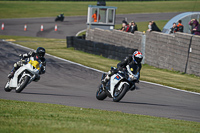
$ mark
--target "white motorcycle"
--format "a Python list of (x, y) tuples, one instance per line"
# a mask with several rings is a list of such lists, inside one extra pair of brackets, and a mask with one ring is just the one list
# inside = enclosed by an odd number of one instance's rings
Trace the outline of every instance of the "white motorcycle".
[[(133, 73), (129, 71), (131, 70), (127, 64), (127, 69), (130, 70), (126, 72), (120, 71), (119, 71), (115, 74), (111, 76), (109, 81), (107, 82), (105, 86), (102, 84), (101, 84), (96, 93), (96, 98), (99, 100), (104, 100), (107, 96), (114, 99), (113, 100), (114, 102), (118, 102), (124, 97), (127, 92), (127, 91), (135, 89), (135, 84), (138, 80), (137, 81)], [(105, 78), (106, 74), (104, 73), (101, 80)]]
[(20, 93), (25, 87), (33, 81), (36, 81), (37, 82), (40, 77), (39, 72), (42, 65), (42, 63), (41, 63), (36, 60), (34, 60), (34, 57), (30, 57), (26, 62), (29, 62), (27, 63), (23, 63), (21, 67), (18, 69), (17, 70), (14, 75), (13, 78), (9, 79), (6, 84), (4, 88), (4, 89), (6, 92), (10, 92), (13, 89), (15, 89), (16, 93)]

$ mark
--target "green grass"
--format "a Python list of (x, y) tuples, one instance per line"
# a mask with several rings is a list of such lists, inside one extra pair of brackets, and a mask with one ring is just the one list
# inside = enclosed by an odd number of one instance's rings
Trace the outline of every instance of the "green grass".
[(200, 123), (196, 122), (169, 119), (149, 116), (129, 114), (120, 112), (107, 111), (74, 107), (70, 107), (62, 105), (47, 104), (41, 103), (25, 102), (6, 100), (0, 100), (0, 126), (1, 124), (0, 131), (2, 133), (38, 133), (44, 132), (49, 133), (57, 133), (79, 132), (83, 133), (106, 132), (122, 132), (147, 133), (151, 132), (174, 133), (198, 133), (200, 130)]
[[(32, 37), (28, 37), (8, 36), (2, 36), (1, 34), (0, 39), (15, 39), (16, 41), (15, 43), (31, 48), (35, 49), (40, 46), (46, 48), (47, 52), (47, 53), (66, 59), (85, 65), (91, 67), (104, 71), (109, 71), (111, 66), (116, 67), (116, 64), (120, 61), (104, 58), (105, 57), (90, 54), (75, 50), (72, 48), (66, 48), (66, 40), (64, 39), (51, 39)], [(143, 80), (161, 84), (181, 89), (186, 90), (197, 92), (200, 92), (200, 77), (199, 77), (192, 75), (185, 74), (171, 70), (159, 69), (145, 64), (142, 69), (141, 72), (141, 80)], [(47, 68), (48, 66), (48, 61), (47, 63)]]
[[(0, 18), (22, 18), (43, 17), (54, 17), (63, 12), (66, 16), (72, 16), (87, 15), (87, 11), (88, 5), (96, 5), (96, 1), (78, 2), (66, 2), (38, 1), (0, 1)], [(165, 12), (176, 12), (195, 11), (199, 11), (200, 1), (198, 0), (196, 1), (159, 1), (147, 2), (149, 1), (135, 2), (128, 1), (124, 2), (106, 2), (107, 6), (113, 6), (117, 7), (117, 14), (121, 14), (140, 13), (144, 13)]]

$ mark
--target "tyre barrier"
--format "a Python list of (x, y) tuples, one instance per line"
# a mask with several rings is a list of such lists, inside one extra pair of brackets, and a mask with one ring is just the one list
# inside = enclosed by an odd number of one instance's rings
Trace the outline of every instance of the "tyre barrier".
[(67, 48), (72, 47), (74, 47), (75, 50), (78, 50), (92, 54), (99, 55), (107, 58), (119, 60), (123, 60), (126, 56), (132, 55), (134, 51), (138, 50), (137, 49), (122, 47), (124, 46), (117, 46), (109, 44), (102, 43), (100, 42), (96, 42), (84, 39), (84, 36), (77, 36), (79, 37), (73, 36), (67, 36), (66, 39), (67, 44)]

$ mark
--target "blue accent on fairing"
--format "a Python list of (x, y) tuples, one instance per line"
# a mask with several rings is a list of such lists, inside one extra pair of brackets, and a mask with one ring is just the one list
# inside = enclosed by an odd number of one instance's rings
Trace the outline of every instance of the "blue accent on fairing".
[(118, 75), (113, 79), (120, 80), (121, 79)]

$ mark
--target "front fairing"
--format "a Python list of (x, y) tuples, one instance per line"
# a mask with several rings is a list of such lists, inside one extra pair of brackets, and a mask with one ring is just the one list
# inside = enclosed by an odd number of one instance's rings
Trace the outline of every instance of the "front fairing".
[(33, 79), (35, 77), (37, 76), (35, 75), (39, 75), (39, 73), (40, 65), (39, 65), (35, 62), (37, 64), (30, 63), (31, 60), (28, 60), (30, 61), (26, 64), (25, 64), (18, 69), (15, 73), (14, 76), (10, 81), (9, 87), (13, 88), (17, 87), (17, 86), (19, 79), (20, 78), (24, 75), (27, 75)]
[(126, 83), (126, 84), (130, 85), (129, 84), (126, 79), (125, 77), (124, 79), (125, 75), (125, 74), (121, 72), (118, 72), (118, 73), (111, 76), (110, 81), (110, 90), (108, 90), (113, 98), (113, 93), (115, 88), (121, 88), (122, 85)]

